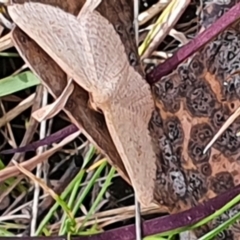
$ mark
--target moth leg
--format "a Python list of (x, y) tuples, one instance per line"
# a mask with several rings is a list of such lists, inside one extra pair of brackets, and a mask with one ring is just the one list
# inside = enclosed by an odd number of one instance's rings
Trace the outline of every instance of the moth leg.
[(61, 111), (64, 107), (69, 98), (73, 91), (74, 90), (73, 79), (69, 79), (68, 83), (61, 95), (52, 103), (43, 107), (38, 110), (34, 112), (33, 112), (32, 116), (39, 122), (43, 121), (44, 120), (52, 118)]

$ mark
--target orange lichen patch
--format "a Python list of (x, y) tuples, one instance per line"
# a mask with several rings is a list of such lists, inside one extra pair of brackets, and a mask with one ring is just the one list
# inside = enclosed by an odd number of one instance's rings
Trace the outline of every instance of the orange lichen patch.
[(221, 102), (222, 100), (222, 86), (218, 80), (217, 80), (215, 75), (210, 73), (211, 72), (206, 72), (205, 78), (206, 82), (208, 82), (212, 90), (215, 94), (218, 102)]

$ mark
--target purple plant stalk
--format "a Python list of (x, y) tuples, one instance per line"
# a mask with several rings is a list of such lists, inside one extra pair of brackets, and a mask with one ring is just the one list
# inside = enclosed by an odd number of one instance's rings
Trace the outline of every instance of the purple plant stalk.
[[(185, 211), (167, 216), (145, 221), (143, 224), (143, 235), (144, 237), (152, 235), (158, 234), (180, 228), (193, 225), (220, 209), (227, 203), (230, 201), (240, 193), (240, 184), (232, 189), (223, 194), (211, 199), (207, 202)], [(75, 239), (84, 240), (114, 240), (118, 239), (125, 240), (136, 240), (135, 230), (135, 226), (133, 224), (128, 226), (122, 227), (104, 232), (96, 235), (80, 237)]]
[[(222, 208), (226, 203), (230, 201), (240, 193), (240, 184), (232, 189), (223, 194), (211, 199), (207, 202), (185, 211), (167, 216), (163, 217), (159, 217), (154, 219), (145, 221), (143, 224), (143, 235), (144, 237), (161, 233), (183, 227), (190, 226), (198, 222), (213, 213)], [(107, 231), (98, 234), (86, 236), (71, 237), (72, 240), (136, 240), (135, 228), (134, 224), (130, 225)], [(67, 240), (68, 238), (64, 236), (54, 236), (50, 237), (21, 237), (21, 240)], [(1, 240), (19, 240), (19, 237), (1, 237)]]
[(62, 140), (73, 133), (79, 130), (78, 129), (75, 125), (74, 125), (72, 124), (68, 126), (45, 138), (34, 142), (19, 148), (4, 150), (0, 152), (0, 154), (7, 155), (5, 154), (10, 154), (22, 152), (35, 151), (38, 147), (46, 145), (48, 146), (54, 143), (58, 142)]

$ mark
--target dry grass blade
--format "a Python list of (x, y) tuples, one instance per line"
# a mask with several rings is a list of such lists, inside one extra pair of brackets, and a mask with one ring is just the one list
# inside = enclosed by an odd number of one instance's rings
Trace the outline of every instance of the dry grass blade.
[[(25, 146), (28, 143), (32, 140), (33, 136), (36, 131), (38, 126), (38, 122), (32, 117), (30, 117), (26, 131), (24, 136), (19, 147)], [(41, 101), (43, 93), (43, 87), (44, 86), (40, 85), (36, 88), (36, 95), (31, 111), (33, 112), (38, 109), (39, 109), (41, 105)], [(14, 159), (18, 162), (22, 162), (24, 155), (23, 153), (16, 153), (15, 155), (14, 153), (13, 159)]]
[(12, 47), (13, 47), (13, 42), (11, 38), (11, 33), (9, 33), (4, 36), (0, 38), (0, 52), (1, 52)]
[(156, 49), (163, 40), (169, 33), (170, 31), (177, 22), (181, 16), (182, 14), (186, 9), (190, 2), (190, 0), (172, 0), (160, 16), (153, 28), (148, 34), (146, 38), (142, 44), (139, 49), (139, 53), (141, 56), (141, 58), (145, 58), (149, 57), (152, 52)]
[(52, 189), (48, 187), (42, 179), (38, 178), (33, 174), (29, 171), (27, 170), (15, 161), (13, 159), (12, 161), (16, 168), (28, 177), (34, 182), (41, 186), (43, 190), (49, 194), (54, 200), (59, 202), (59, 203), (65, 210), (68, 216), (71, 220), (75, 222), (74, 216), (73, 215), (68, 207), (59, 197)]
[(207, 154), (205, 153), (211, 148), (214, 143), (223, 133), (240, 115), (240, 106), (227, 120), (218, 131), (214, 136), (210, 142), (208, 143), (203, 152), (203, 154)]
[(204, 31), (200, 33), (197, 37), (181, 48), (171, 57), (166, 60), (163, 64), (161, 64), (148, 74), (147, 75), (147, 81), (151, 84), (153, 84), (163, 77), (167, 75), (177, 68), (177, 66), (205, 45), (215, 37), (222, 32), (229, 26), (238, 20), (239, 15), (240, 11), (240, 3), (238, 3), (231, 8), (231, 9), (218, 19), (208, 28)]
[(56, 194), (52, 189), (48, 188), (46, 184), (42, 181), (43, 180), (36, 177), (36, 176), (26, 169), (19, 164), (13, 159), (12, 162), (17, 169), (22, 173), (28, 177), (34, 182), (36, 182), (42, 187), (44, 191), (48, 193), (50, 195), (56, 200)]
[[(47, 160), (48, 158), (56, 152), (60, 150), (63, 146), (75, 139), (80, 133), (80, 131), (79, 131), (70, 135), (64, 139), (64, 140), (57, 144), (52, 148), (46, 151), (40, 155), (38, 155), (20, 164), (23, 168), (25, 168), (30, 171), (34, 169), (37, 165), (37, 164)], [(19, 170), (14, 166), (10, 166), (12, 167), (7, 167), (4, 169), (0, 171), (0, 182), (2, 182), (7, 179), (11, 177), (15, 176), (19, 174)]]
[(31, 106), (33, 105), (36, 93), (35, 95), (35, 93), (29, 96), (29, 97), (25, 99), (14, 108), (5, 114), (4, 115), (1, 119), (0, 117), (0, 127), (4, 126), (7, 123), (13, 119), (21, 113), (27, 109)]
[(169, 36), (171, 36), (180, 42), (182, 46), (188, 43), (189, 41), (184, 34), (184, 33), (178, 31), (174, 29), (171, 29), (169, 33)]
[(156, 15), (158, 14), (169, 4), (170, 0), (168, 1), (160, 1), (162, 0), (159, 1), (155, 4), (153, 5), (145, 11), (139, 14), (138, 18), (139, 22), (139, 26), (141, 26), (147, 22)]

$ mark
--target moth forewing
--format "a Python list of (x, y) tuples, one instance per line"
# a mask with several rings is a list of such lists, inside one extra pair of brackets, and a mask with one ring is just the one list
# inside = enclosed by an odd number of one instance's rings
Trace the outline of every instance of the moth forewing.
[[(81, 28), (78, 19), (74, 16), (60, 9), (49, 5), (45, 5), (40, 3), (27, 2), (23, 4), (15, 4), (8, 7), (8, 12), (12, 19), (17, 25), (20, 28), (40, 46), (61, 68), (79, 84), (87, 91), (89, 91), (96, 78), (96, 70), (92, 67), (94, 63), (87, 37), (83, 28)], [(83, 66), (89, 66), (88, 68), (84, 68)]]
[(149, 86), (135, 70), (131, 66), (125, 79), (128, 84), (122, 86), (119, 90), (117, 95), (114, 100), (110, 103), (109, 108), (105, 109), (104, 114), (106, 118), (106, 122), (114, 142), (123, 161), (131, 180), (138, 199), (144, 206), (148, 206), (152, 201), (153, 199), (157, 168), (156, 163), (156, 157), (152, 147), (152, 143), (148, 128), (148, 125), (151, 119), (152, 113), (154, 110), (154, 104)]

